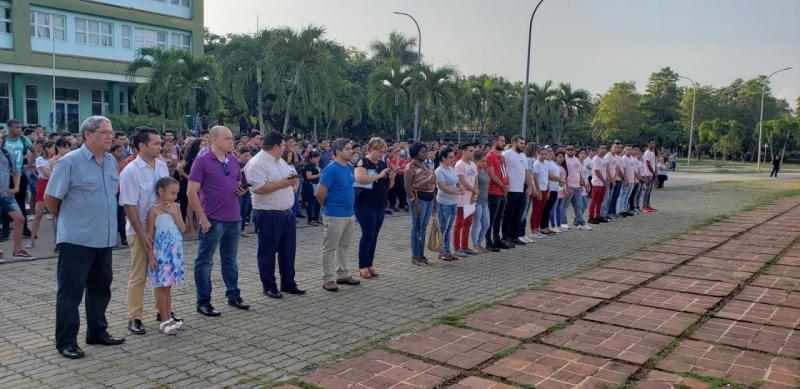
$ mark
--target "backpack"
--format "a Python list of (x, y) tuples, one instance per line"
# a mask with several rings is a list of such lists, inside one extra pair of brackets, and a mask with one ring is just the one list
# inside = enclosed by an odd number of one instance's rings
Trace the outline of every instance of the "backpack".
[(5, 157), (9, 165), (9, 167), (16, 167), (16, 161), (13, 161), (10, 152), (4, 147), (0, 147), (0, 149)]

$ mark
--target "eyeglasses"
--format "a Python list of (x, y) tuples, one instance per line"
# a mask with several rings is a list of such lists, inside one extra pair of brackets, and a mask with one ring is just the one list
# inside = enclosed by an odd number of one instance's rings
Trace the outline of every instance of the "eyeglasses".
[(227, 157), (226, 158), (224, 162), (222, 162), (223, 167), (223, 171), (226, 177), (230, 175), (230, 169)]
[(571, 148), (566, 148), (567, 151), (573, 151), (576, 149), (574, 148), (569, 147)]

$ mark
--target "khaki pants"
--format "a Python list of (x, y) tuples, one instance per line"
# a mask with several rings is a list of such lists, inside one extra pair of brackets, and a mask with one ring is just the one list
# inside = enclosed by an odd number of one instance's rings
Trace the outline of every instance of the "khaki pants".
[[(323, 273), (324, 273), (323, 282), (325, 283), (334, 281), (338, 278), (347, 278), (349, 275), (347, 268), (347, 254), (353, 234), (355, 221), (353, 217), (333, 217), (323, 216), (324, 232), (322, 251)], [(337, 266), (336, 272), (337, 276), (334, 276), (334, 260)]]
[[(128, 235), (127, 238), (131, 254), (131, 261), (130, 272), (127, 290), (127, 298), (129, 314), (129, 320), (137, 319), (142, 321), (143, 311), (144, 288), (146, 284), (147, 270), (149, 263), (149, 257), (145, 247), (135, 234), (133, 235)], [(155, 309), (158, 311), (157, 301)]]

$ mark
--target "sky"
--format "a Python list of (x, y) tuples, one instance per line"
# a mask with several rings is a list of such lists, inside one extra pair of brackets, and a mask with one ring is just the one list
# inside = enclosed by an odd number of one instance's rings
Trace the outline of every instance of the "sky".
[[(574, 88), (583, 88), (594, 94), (606, 92), (615, 82), (633, 81), (642, 92), (651, 73), (667, 66), (703, 85), (723, 86), (738, 78), (748, 79), (790, 66), (795, 67), (770, 79), (774, 94), (789, 101), (793, 108), (800, 92), (800, 0), (544, 0), (534, 19), (531, 65), (531, 82), (570, 82)], [(412, 19), (391, 13), (396, 10), (414, 15), (422, 29), (422, 59), (437, 65), (455, 65), (462, 74), (496, 74), (513, 81), (523, 81), (525, 76), (528, 24), (536, 0), (205, 0), (205, 25), (215, 34), (254, 32), (258, 28), (290, 26), (298, 29), (311, 24), (325, 26), (328, 39), (364, 50), (375, 39), (385, 40), (393, 29), (416, 38), (417, 32)]]

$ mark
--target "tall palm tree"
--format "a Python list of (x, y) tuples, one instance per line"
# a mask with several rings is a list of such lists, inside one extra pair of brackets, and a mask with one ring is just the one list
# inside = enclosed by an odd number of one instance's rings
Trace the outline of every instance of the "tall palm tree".
[(590, 96), (589, 92), (583, 89), (573, 90), (570, 83), (560, 83), (556, 93), (556, 99), (561, 110), (561, 124), (559, 127), (556, 143), (560, 144), (563, 137), (563, 133), (566, 126), (569, 121), (590, 107)]
[[(422, 63), (413, 65), (410, 86), (411, 96), (423, 106), (427, 122), (438, 129), (445, 129), (455, 123), (457, 112), (455, 105), (457, 99), (456, 82), (457, 71), (455, 67), (448, 65), (436, 68), (428, 64)], [(421, 127), (418, 136), (421, 138)]]
[(283, 133), (287, 132), (291, 113), (294, 108), (295, 98), (308, 102), (312, 100), (311, 96), (318, 85), (326, 78), (331, 76), (331, 69), (325, 65), (331, 63), (326, 59), (331, 43), (321, 39), (325, 33), (325, 28), (311, 25), (299, 32), (286, 28), (276, 31), (276, 36), (271, 47), (275, 56), (276, 70), (274, 77), (276, 84), (285, 86), (277, 89), (278, 96), (283, 98), (284, 102), (281, 108), (285, 111), (284, 116)]
[(469, 99), (470, 106), (469, 109), (471, 114), (477, 117), (477, 127), (473, 134), (473, 140), (476, 138), (477, 132), (485, 133), (487, 120), (493, 122), (503, 115), (507, 107), (505, 106), (507, 92), (504, 87), (501, 79), (484, 74), (478, 77), (472, 76), (467, 80), (466, 91), (466, 95)]
[[(134, 77), (138, 72), (144, 69), (149, 70), (149, 77), (147, 81), (137, 86), (134, 95), (134, 102), (141, 111), (156, 110), (166, 118), (175, 119), (182, 118), (188, 113), (193, 113), (197, 108), (202, 108), (208, 113), (216, 113), (220, 104), (220, 94), (218, 88), (218, 71), (214, 59), (204, 55), (195, 56), (184, 50), (171, 49), (166, 51), (154, 48), (141, 48), (136, 57), (128, 66), (127, 72), (130, 77)], [(204, 94), (204, 107), (197, 107), (198, 97), (200, 93)]]
[(225, 70), (222, 75), (222, 79), (226, 94), (237, 107), (246, 107), (245, 92), (248, 86), (254, 83), (256, 87), (258, 123), (262, 133), (266, 129), (263, 122), (264, 118), (263, 108), (264, 90), (267, 79), (267, 72), (272, 65), (272, 57), (271, 52), (268, 48), (273, 36), (271, 30), (262, 30), (255, 34), (238, 34), (229, 36), (227, 44), (221, 46), (217, 57), (221, 60), (222, 66)]
[(375, 40), (370, 43), (369, 48), (373, 54), (373, 58), (379, 62), (383, 62), (395, 57), (400, 61), (402, 65), (410, 65), (411, 63), (419, 61), (418, 54), (414, 49), (417, 43), (415, 38), (406, 36), (396, 31), (390, 33), (388, 41), (384, 42), (379, 40)]
[(395, 126), (395, 139), (400, 140), (400, 131), (401, 125), (400, 121), (401, 113), (408, 108), (408, 88), (411, 80), (409, 67), (402, 64), (398, 58), (389, 58), (384, 65), (376, 69), (370, 76), (368, 80), (367, 99), (367, 105), (370, 117), (386, 120), (390, 118), (394, 118)]
[(538, 144), (540, 141), (540, 133), (543, 128), (544, 124), (551, 115), (553, 108), (553, 101), (557, 92), (552, 88), (553, 82), (548, 79), (544, 84), (540, 85), (536, 83), (532, 83), (529, 87), (530, 111), (534, 124), (534, 138)]

